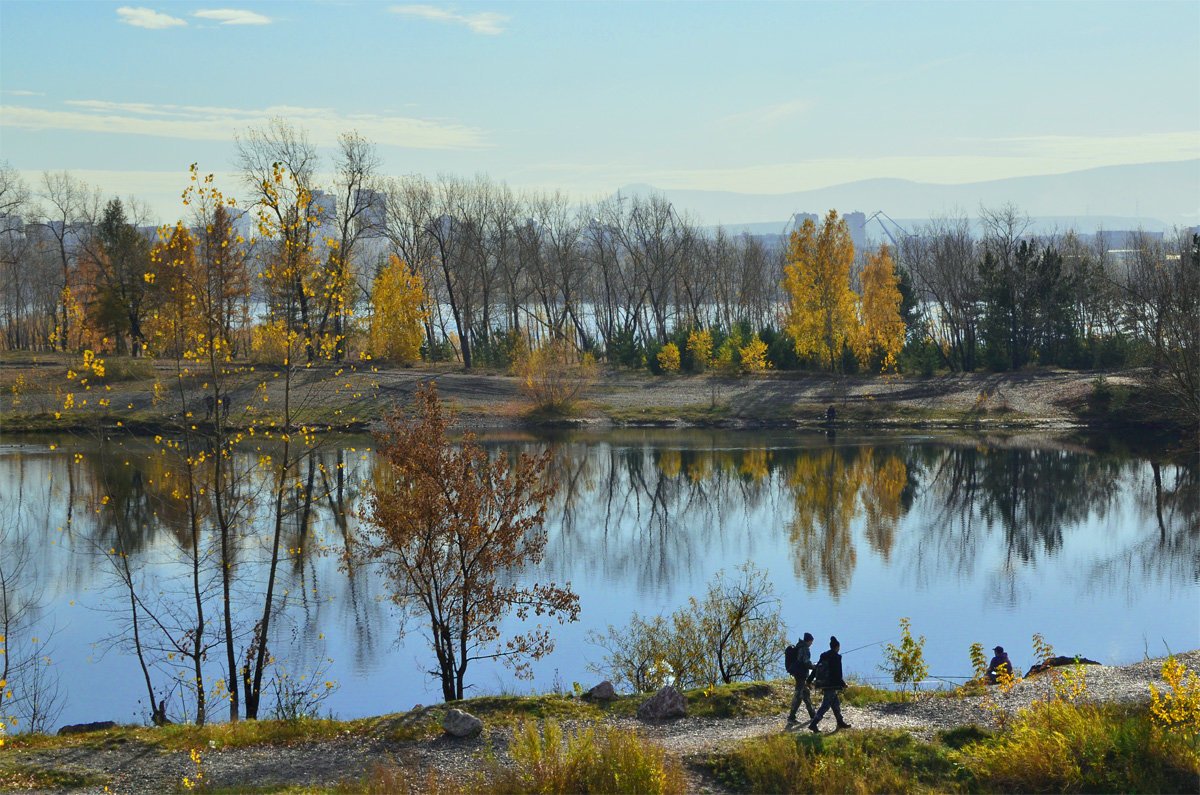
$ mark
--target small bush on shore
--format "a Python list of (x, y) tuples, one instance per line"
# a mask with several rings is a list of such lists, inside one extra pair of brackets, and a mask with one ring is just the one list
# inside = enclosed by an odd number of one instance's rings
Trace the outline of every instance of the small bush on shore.
[(522, 721), (516, 728), (509, 749), (514, 765), (499, 771), (496, 781), (487, 788), (495, 793), (646, 793), (651, 795), (686, 792), (686, 779), (679, 763), (666, 757), (662, 749), (646, 741), (635, 731), (606, 726), (584, 728), (574, 733), (564, 732), (556, 720), (547, 720), (540, 731), (536, 722)]

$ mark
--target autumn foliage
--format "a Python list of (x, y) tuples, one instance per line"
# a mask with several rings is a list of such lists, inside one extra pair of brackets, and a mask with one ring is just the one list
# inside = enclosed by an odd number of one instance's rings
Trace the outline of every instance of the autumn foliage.
[(511, 666), (519, 677), (530, 676), (530, 663), (554, 649), (549, 631), (540, 625), (524, 633), (503, 638), (500, 625), (510, 613), (522, 621), (532, 616), (552, 616), (563, 622), (579, 618), (578, 597), (567, 587), (549, 583), (522, 584), (521, 573), (532, 572), (541, 561), (547, 540), (543, 526), (547, 502), (556, 488), (546, 475), (550, 454), (522, 455), (513, 462), (503, 452), (491, 458), (469, 433), (456, 445), (447, 436), (453, 424), (432, 383), (418, 388), (413, 414), (393, 413), (378, 441), (382, 463), (369, 498), (363, 543), (355, 555), (360, 562), (379, 563), (387, 577), (393, 600), (405, 619), (422, 628), (437, 660), (431, 673), (439, 678), (446, 701), (463, 698), (466, 668), (474, 660), (494, 659)]
[(877, 253), (868, 253), (866, 265), (860, 275), (862, 291), (860, 303), (860, 314), (862, 322), (862, 338), (858, 347), (859, 359), (865, 363), (870, 356), (877, 356), (885, 369), (893, 369), (905, 342), (905, 325), (900, 316), (901, 294), (899, 288), (899, 281), (890, 250), (887, 246), (881, 246)]
[(370, 349), (373, 358), (409, 363), (419, 358), (423, 332), (422, 323), (429, 316), (428, 303), (423, 280), (419, 274), (393, 255), (389, 263), (374, 280), (371, 295)]
[(869, 257), (860, 277), (862, 294), (854, 293), (851, 279), (855, 253), (846, 220), (838, 218), (836, 211), (830, 211), (819, 228), (812, 219), (806, 219), (799, 229), (793, 232), (789, 241), (783, 286), (787, 294), (786, 323), (798, 355), (826, 363), (834, 372), (844, 349), (850, 349), (863, 364), (878, 355), (885, 369), (894, 368), (896, 356), (904, 345), (904, 325), (899, 314), (901, 299), (894, 264), (886, 247)]
[(517, 361), (515, 369), (521, 380), (521, 389), (532, 402), (537, 410), (561, 414), (569, 412), (582, 397), (595, 379), (597, 368), (594, 357), (589, 353), (579, 354), (567, 340), (553, 340), (535, 349), (524, 351)]

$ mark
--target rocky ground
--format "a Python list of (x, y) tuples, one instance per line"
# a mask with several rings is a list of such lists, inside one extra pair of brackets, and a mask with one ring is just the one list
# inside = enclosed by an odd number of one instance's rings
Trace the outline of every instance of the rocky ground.
[[(235, 790), (253, 787), (296, 786), (321, 787), (364, 777), (375, 764), (393, 762), (412, 770), (457, 775), (505, 762), (509, 729), (486, 729), (478, 738), (456, 739), (445, 735), (432, 739), (401, 742), (374, 735), (348, 735), (323, 741), (235, 748), (213, 748), (203, 752), (201, 764), (208, 786)], [(184, 776), (195, 776), (196, 765), (185, 751), (166, 751), (132, 741), (108, 741), (97, 738), (88, 742), (63, 748), (0, 751), (0, 766), (16, 764), (97, 774), (108, 779), (107, 785), (82, 788), (80, 792), (154, 793), (179, 789)], [(1006, 695), (991, 687), (987, 696), (949, 697), (928, 692), (915, 701), (843, 708), (845, 718), (856, 732), (866, 729), (900, 729), (927, 740), (938, 730), (970, 725), (990, 725), (997, 707), (1009, 714), (1055, 694), (1054, 675), (1044, 674), (1021, 681)], [(685, 762), (695, 763), (711, 753), (759, 736), (785, 731), (786, 704), (781, 703), (778, 715), (752, 718), (684, 718), (650, 725), (628, 716), (608, 718), (612, 723), (635, 727), (645, 736)], [(1147, 703), (1151, 682), (1162, 688), (1161, 660), (1149, 660), (1122, 667), (1086, 665), (1087, 699), (1112, 703)], [(720, 788), (691, 764), (689, 777), (696, 791), (714, 791)], [(1177, 656), (1192, 671), (1200, 670), (1200, 650)], [(823, 721), (822, 731), (833, 731), (832, 714)], [(791, 731), (807, 731), (802, 724)]]

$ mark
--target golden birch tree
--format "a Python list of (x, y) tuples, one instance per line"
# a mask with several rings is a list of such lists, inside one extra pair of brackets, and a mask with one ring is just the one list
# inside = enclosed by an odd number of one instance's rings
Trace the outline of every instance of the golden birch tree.
[(819, 230), (811, 219), (806, 219), (801, 228), (793, 232), (789, 241), (785, 270), (784, 287), (788, 297), (786, 325), (794, 340), (797, 354), (803, 357), (813, 357), (829, 363), (831, 371), (835, 370), (844, 345), (856, 343), (858, 335), (857, 297), (851, 290), (850, 275), (854, 257), (854, 249), (847, 223), (832, 209), (826, 216)]
[(424, 332), (424, 322), (429, 316), (428, 302), (422, 277), (394, 255), (373, 282), (371, 297), (370, 351), (373, 357), (392, 361), (409, 362), (418, 359)]
[(860, 306), (862, 326), (862, 339), (858, 348), (859, 360), (865, 365), (872, 354), (878, 355), (882, 363), (882, 370), (894, 369), (905, 339), (905, 325), (899, 313), (902, 299), (899, 289), (899, 281), (889, 247), (882, 245), (877, 252), (867, 254), (867, 263), (860, 276), (862, 291)]

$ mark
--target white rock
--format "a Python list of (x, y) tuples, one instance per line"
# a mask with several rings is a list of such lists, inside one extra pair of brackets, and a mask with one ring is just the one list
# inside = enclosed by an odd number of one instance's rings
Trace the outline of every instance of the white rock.
[(442, 728), (446, 733), (456, 737), (466, 737), (480, 732), (483, 727), (482, 721), (475, 716), (452, 707), (443, 719)]

